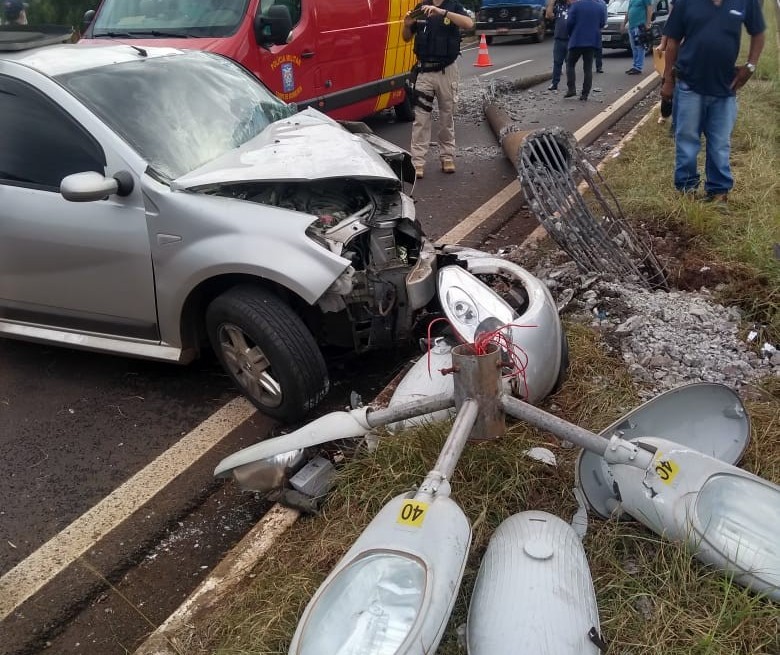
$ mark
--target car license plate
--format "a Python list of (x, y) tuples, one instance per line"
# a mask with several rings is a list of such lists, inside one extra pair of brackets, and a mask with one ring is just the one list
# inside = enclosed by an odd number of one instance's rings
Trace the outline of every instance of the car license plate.
[(613, 35), (602, 35), (602, 41), (612, 41), (613, 39)]

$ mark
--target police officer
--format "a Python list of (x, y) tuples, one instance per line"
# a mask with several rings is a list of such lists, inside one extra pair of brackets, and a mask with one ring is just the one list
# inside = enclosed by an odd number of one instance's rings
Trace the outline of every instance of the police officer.
[(459, 72), (455, 62), (460, 52), (460, 29), (472, 29), (473, 21), (467, 14), (463, 6), (456, 0), (424, 0), (424, 2), (405, 16), (402, 33), (403, 40), (408, 41), (414, 36), (414, 50), (418, 60), (415, 88), (415, 119), (412, 127), (411, 148), (412, 161), (418, 178), (423, 178), (425, 161), (431, 138), (431, 115), (435, 98), (438, 104), (439, 116), (439, 132), (438, 139), (442, 172), (455, 173), (454, 157), (455, 147), (454, 116), (459, 80)]

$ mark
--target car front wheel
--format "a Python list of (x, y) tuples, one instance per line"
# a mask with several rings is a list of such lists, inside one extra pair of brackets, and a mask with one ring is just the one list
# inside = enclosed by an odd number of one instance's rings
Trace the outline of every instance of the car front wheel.
[(295, 312), (277, 296), (261, 287), (251, 286), (238, 286), (224, 293), (211, 302), (206, 313), (206, 326), (210, 342), (222, 365), (242, 392), (265, 414), (284, 421), (295, 421), (300, 419), (323, 399), (329, 388), (327, 369), (320, 350), (310, 332)]

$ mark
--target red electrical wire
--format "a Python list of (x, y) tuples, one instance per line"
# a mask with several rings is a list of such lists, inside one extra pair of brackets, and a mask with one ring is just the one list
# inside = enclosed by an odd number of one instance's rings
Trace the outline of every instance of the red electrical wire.
[(474, 346), (476, 354), (481, 355), (486, 353), (488, 344), (494, 343), (505, 353), (509, 360), (509, 364), (504, 367), (508, 371), (502, 376), (506, 378), (516, 378), (522, 381), (524, 391), (523, 397), (528, 398), (530, 394), (526, 373), (529, 360), (528, 354), (518, 345), (513, 343), (503, 331), (513, 328), (536, 328), (536, 325), (507, 324), (491, 332), (480, 334), (475, 340)]
[[(506, 378), (517, 378), (521, 380), (524, 391), (523, 397), (528, 398), (530, 394), (526, 374), (529, 358), (525, 350), (515, 343), (503, 332), (512, 328), (537, 328), (538, 325), (507, 324), (493, 331), (480, 334), (473, 343), (474, 350), (477, 355), (483, 355), (487, 353), (488, 344), (494, 343), (505, 353), (510, 362), (503, 367), (508, 371), (502, 376)], [(448, 319), (440, 317), (430, 322), (427, 328), (427, 368), (430, 377), (431, 371), (431, 359), (432, 341), (431, 336), (432, 326), (436, 323), (442, 321), (449, 323)]]

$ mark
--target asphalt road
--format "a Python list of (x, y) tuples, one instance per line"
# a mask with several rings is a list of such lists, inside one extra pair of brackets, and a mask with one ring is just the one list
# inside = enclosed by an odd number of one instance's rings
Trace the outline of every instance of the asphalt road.
[[(236, 395), (213, 358), (182, 367), (0, 340), (0, 447), (4, 473), (0, 481), (0, 577), (8, 572), (157, 457)], [(249, 525), (265, 510), (261, 499), (241, 497), (232, 489), (219, 489), (210, 478), (214, 460), (267, 434), (274, 426), (257, 414), (195, 469), (183, 473), (161, 500), (139, 512), (110, 539), (95, 545), (82, 557), (80, 571), (69, 578), (67, 571), (21, 607), (15, 608), (0, 626), (8, 638), (0, 639), (0, 653), (37, 651), (24, 646), (25, 638), (42, 635), (74, 613), (77, 606), (108, 581), (120, 578), (132, 562), (146, 559), (175, 524), (206, 496), (218, 497), (210, 511), (213, 536), (199, 536), (201, 552), (213, 552), (197, 566), (207, 569), (218, 555), (240, 536), (240, 525)], [(441, 174), (431, 154), (426, 175), (412, 191), (418, 214), (428, 234), (435, 239), (449, 231), (515, 178), (515, 170), (503, 155), (487, 123), (473, 119), (475, 104), (494, 80), (514, 80), (551, 70), (552, 41), (536, 44), (498, 39), (488, 48), (493, 67), (476, 68), (477, 46), (466, 47), (460, 61), (463, 90), (461, 108), (470, 110), (456, 124), (458, 150), (456, 175)], [(546, 83), (528, 91), (533, 101), (516, 120), (528, 130), (556, 123), (574, 131), (641, 79), (623, 74), (631, 63), (625, 53), (605, 51), (605, 74), (594, 76), (593, 100), (584, 103), (544, 91)], [(399, 357), (381, 354), (362, 363), (347, 361), (334, 366), (334, 389), (328, 403), (344, 405), (355, 383), (367, 395), (392, 376)], [(464, 242), (475, 246), (499, 230), (518, 243), (536, 226), (521, 216), (520, 198), (515, 198)], [(392, 122), (390, 114), (381, 114), (366, 121), (383, 137), (407, 148), (411, 125)], [(132, 644), (117, 637), (113, 651), (104, 644), (96, 649), (75, 638), (58, 642), (54, 652), (125, 653)], [(189, 591), (178, 583), (168, 599), (149, 612), (151, 622), (161, 621)], [(164, 595), (146, 582), (142, 587), (149, 596)], [(181, 567), (181, 560), (168, 563), (171, 568)], [(164, 579), (172, 572), (152, 574)], [(191, 586), (197, 583), (198, 567)]]

